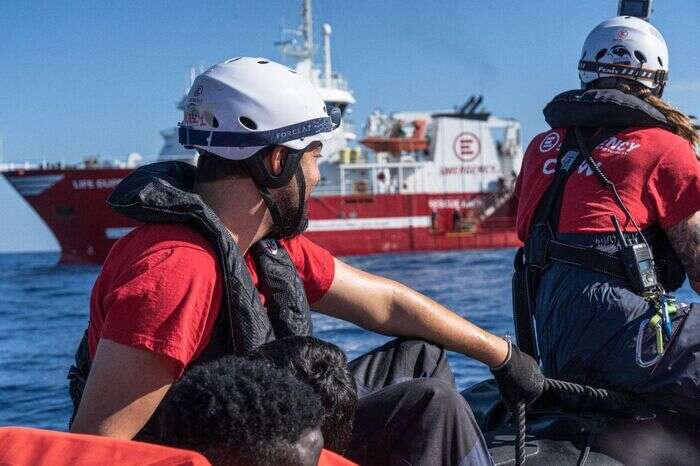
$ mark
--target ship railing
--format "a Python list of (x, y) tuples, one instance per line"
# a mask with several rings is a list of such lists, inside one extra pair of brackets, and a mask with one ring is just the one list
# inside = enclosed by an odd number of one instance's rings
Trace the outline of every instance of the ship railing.
[(37, 168), (38, 164), (26, 161), (24, 162), (10, 162), (0, 163), (0, 171), (27, 170)]
[(419, 191), (423, 183), (416, 179), (416, 174), (431, 162), (405, 162), (383, 163), (360, 163), (340, 164), (340, 195), (354, 194), (365, 195), (388, 194), (399, 194)]
[(0, 171), (30, 170), (52, 170), (65, 168), (67, 165), (65, 161), (49, 161), (45, 159), (29, 159), (19, 162), (0, 162)]
[(479, 210), (479, 219), (482, 221), (490, 217), (504, 204), (509, 200), (512, 194), (512, 190), (502, 190), (490, 193), (484, 196)]
[(342, 75), (336, 73), (332, 73), (331, 85), (333, 88), (342, 90), (347, 91), (349, 90), (348, 82), (346, 80)]
[(339, 195), (341, 192), (340, 185), (327, 185), (319, 184), (314, 188), (313, 195), (315, 197), (334, 195)]

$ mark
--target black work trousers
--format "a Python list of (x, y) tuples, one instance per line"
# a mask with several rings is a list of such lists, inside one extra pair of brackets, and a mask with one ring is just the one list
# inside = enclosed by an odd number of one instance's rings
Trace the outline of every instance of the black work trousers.
[(444, 349), (424, 341), (411, 339), (396, 339), (350, 362), (349, 367), (357, 382), (359, 401), (351, 440), (346, 453), (347, 457), (363, 466), (386, 465), (453, 465), (493, 465), (485, 442), (469, 406), (461, 395), (455, 390), (454, 381)]

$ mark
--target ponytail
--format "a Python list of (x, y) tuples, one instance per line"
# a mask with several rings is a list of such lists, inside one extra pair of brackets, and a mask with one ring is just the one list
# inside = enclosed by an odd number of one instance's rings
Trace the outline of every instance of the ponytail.
[(639, 96), (644, 100), (653, 106), (665, 116), (670, 126), (671, 131), (689, 141), (692, 146), (696, 147), (700, 146), (700, 136), (695, 130), (692, 122), (690, 118), (660, 98), (650, 93), (648, 96)]
[(613, 88), (638, 97), (654, 107), (663, 114), (667, 121), (669, 130), (685, 139), (695, 148), (700, 147), (700, 135), (696, 132), (691, 119), (689, 117), (654, 94), (652, 90), (634, 81), (628, 79), (604, 78), (588, 83), (587, 88), (596, 88), (603, 89), (608, 88)]

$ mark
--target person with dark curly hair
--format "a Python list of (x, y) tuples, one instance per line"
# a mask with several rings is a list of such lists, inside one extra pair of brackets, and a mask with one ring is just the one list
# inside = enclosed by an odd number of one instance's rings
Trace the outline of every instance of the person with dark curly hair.
[[(435, 366), (446, 372), (447, 368), (444, 353), (418, 345), (411, 339), (400, 340), (397, 345), (391, 343), (348, 363), (344, 352), (335, 345), (309, 336), (292, 336), (264, 344), (251, 353), (249, 357), (266, 359), (312, 387), (321, 400), (324, 410), (321, 427), (326, 448), (349, 457), (353, 461), (366, 466), (376, 466), (394, 464), (462, 464), (489, 465), (491, 461), (473, 415), (465, 401), (447, 380), (452, 376), (446, 373), (425, 374), (414, 373), (415, 378), (405, 376), (410, 372), (405, 365), (414, 359), (427, 361), (422, 369)], [(358, 387), (362, 396), (358, 401)], [(465, 459), (463, 453), (469, 452)]]
[(310, 336), (290, 336), (259, 346), (249, 357), (266, 359), (276, 367), (287, 371), (301, 381), (310, 386), (319, 397), (323, 408), (321, 426), (325, 448), (340, 454), (344, 454), (351, 436), (357, 401), (357, 390), (355, 381), (347, 367), (347, 358), (343, 351), (335, 345)]
[(165, 445), (199, 451), (215, 466), (304, 466), (317, 465), (323, 444), (323, 438), (320, 428), (323, 411), (318, 397), (310, 387), (292, 376), (287, 371), (273, 367), (264, 361), (232, 357), (225, 357), (214, 361), (195, 366), (174, 384), (168, 396), (168, 403), (163, 403), (159, 417), (161, 441)]

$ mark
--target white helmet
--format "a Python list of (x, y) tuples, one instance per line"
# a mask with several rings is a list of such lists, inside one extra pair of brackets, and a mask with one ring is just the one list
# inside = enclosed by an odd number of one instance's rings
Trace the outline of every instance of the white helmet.
[(328, 140), (339, 123), (340, 112), (329, 112), (324, 102), (310, 81), (290, 68), (264, 58), (239, 57), (227, 60), (212, 67), (197, 77), (192, 85), (186, 100), (183, 120), (179, 127), (179, 142), (185, 146), (199, 148), (230, 160), (245, 160), (266, 146), (282, 145), (294, 150), (302, 150), (315, 141)]
[(658, 96), (662, 94), (668, 74), (668, 51), (665, 40), (657, 29), (647, 22), (639, 18), (630, 16), (619, 16), (603, 22), (592, 30), (585, 41), (579, 66), (579, 75), (582, 85), (604, 77), (614, 77), (634, 80), (655, 91)]

